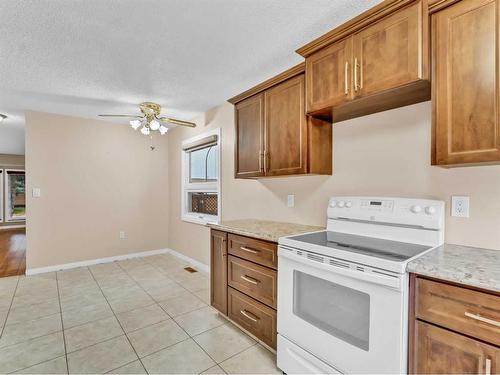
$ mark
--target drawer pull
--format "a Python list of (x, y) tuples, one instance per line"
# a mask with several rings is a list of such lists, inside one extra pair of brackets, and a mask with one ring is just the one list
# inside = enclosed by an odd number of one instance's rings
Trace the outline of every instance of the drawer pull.
[(241, 246), (240, 249), (247, 252), (254, 254), (257, 254), (261, 251), (254, 249), (244, 246)]
[(256, 279), (246, 275), (239, 276), (242, 277), (240, 278), (246, 281), (255, 285), (257, 285), (260, 281)]
[(248, 319), (254, 322), (256, 322), (261, 319), (246, 310), (240, 310), (240, 313)]
[(473, 319), (492, 325), (498, 327), (500, 327), (500, 322), (495, 320), (483, 317), (478, 314), (474, 314), (467, 312), (465, 312), (464, 315), (469, 318)]

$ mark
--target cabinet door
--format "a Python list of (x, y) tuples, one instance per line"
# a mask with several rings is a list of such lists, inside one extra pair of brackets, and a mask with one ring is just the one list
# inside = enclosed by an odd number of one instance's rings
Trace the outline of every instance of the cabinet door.
[(413, 5), (398, 11), (355, 34), (353, 38), (354, 54), (354, 69), (353, 76), (355, 96), (365, 96), (404, 85), (423, 78), (425, 73), (423, 69), (424, 56), (422, 42), (423, 28), (422, 15), (422, 4), (420, 0)]
[(210, 270), (211, 283), (210, 292), (210, 301), (211, 305), (225, 315), (227, 315), (227, 233), (215, 230), (211, 230), (211, 247)]
[(310, 113), (329, 110), (331, 116), (331, 107), (338, 105), (352, 98), (352, 38), (350, 37), (326, 47), (306, 58), (306, 111)]
[(282, 83), (272, 88), (265, 92), (265, 120), (266, 147), (264, 160), (266, 175), (271, 176), (298, 174), (307, 173), (307, 125), (304, 108), (305, 92), (304, 75), (302, 74)]
[(425, 374), (495, 374), (500, 370), (500, 349), (435, 326), (423, 322), (417, 321), (415, 353), (414, 368), (410, 369), (412, 373)]
[(464, 0), (433, 15), (432, 23), (433, 47), (432, 56), (434, 69), (433, 76), (434, 138), (433, 163), (440, 165), (492, 162), (500, 161), (500, 144), (498, 58), (499, 48), (498, 32), (499, 2), (494, 0)]
[(258, 177), (264, 175), (264, 167), (263, 163), (264, 151), (264, 94), (258, 94), (236, 104), (235, 109), (235, 124), (236, 128), (235, 141), (235, 178)]

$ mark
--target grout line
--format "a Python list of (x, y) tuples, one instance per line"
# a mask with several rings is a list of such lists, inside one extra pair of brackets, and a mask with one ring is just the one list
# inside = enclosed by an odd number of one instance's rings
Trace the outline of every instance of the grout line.
[(137, 352), (126, 332), (122, 325), (122, 324), (117, 317), (115, 312), (112, 308), (106, 296), (105, 295), (91, 270), (89, 268), (89, 271), (97, 284), (110, 308), (114, 316), (122, 330), (130, 346), (133, 350), (137, 357), (139, 361), (147, 373), (149, 373), (148, 372)]
[(16, 276), (17, 278), (16, 286), (15, 287), (12, 296), (8, 311), (6, 315), (5, 320), (0, 333), (0, 339), (3, 335), (3, 334), (6, 324), (7, 326), (7, 321), (10, 313), (17, 290), (19, 283), (20, 276)]
[(62, 310), (60, 294), (59, 289), (58, 273), (57, 272), (55, 273), (56, 279), (56, 284), (58, 296), (59, 308), (61, 323), (62, 332), (64, 347), (66, 366), (66, 370), (69, 375), (68, 353), (67, 350), (64, 325), (62, 314)]
[(8, 373), (8, 374), (12, 374), (17, 373), (20, 371), (22, 371), (39, 365), (55, 360), (60, 358), (65, 357), (65, 355), (62, 355), (36, 363), (31, 365), (30, 366), (19, 369), (17, 369)]
[[(134, 360), (134, 361), (129, 362), (125, 364), (113, 369), (106, 372), (105, 374), (108, 374), (123, 367), (127, 366), (137, 361), (138, 360)], [(144, 367), (140, 361), (142, 368), (143, 366), (144, 371), (146, 371), (147, 372), (145, 368)]]

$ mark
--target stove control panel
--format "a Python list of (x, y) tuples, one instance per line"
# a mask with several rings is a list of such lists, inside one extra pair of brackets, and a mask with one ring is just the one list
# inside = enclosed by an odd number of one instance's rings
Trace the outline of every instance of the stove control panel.
[(337, 218), (386, 223), (390, 223), (425, 227), (430, 228), (442, 228), (444, 220), (444, 202), (435, 200), (420, 199), (398, 198), (362, 197), (344, 196), (342, 197), (332, 197), (329, 202), (328, 213), (328, 218)]

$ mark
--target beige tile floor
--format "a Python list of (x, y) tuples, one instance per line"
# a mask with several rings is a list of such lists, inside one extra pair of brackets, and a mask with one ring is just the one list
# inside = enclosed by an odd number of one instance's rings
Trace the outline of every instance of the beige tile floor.
[(258, 373), (262, 374), (281, 373), (275, 366), (275, 356), (237, 328), (223, 319), (209, 305), (209, 279), (205, 272), (189, 273), (183, 269), (188, 265), (174, 256), (166, 254), (111, 263), (28, 277), (17, 276), (0, 279), (0, 373), (62, 374), (67, 373), (87, 373), (141, 374), (176, 373), (191, 374)]

